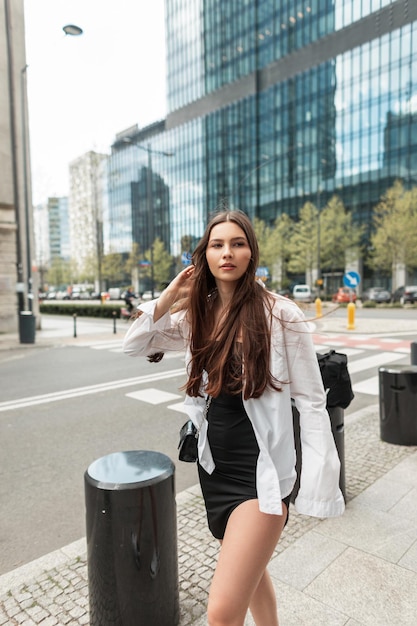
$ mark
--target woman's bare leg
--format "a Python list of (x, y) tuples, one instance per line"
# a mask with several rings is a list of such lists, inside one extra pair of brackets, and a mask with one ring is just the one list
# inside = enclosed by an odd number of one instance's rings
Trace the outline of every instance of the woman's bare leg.
[(281, 516), (260, 513), (257, 500), (249, 500), (236, 507), (229, 518), (209, 596), (208, 607), (208, 621), (210, 626), (243, 626), (247, 611), (250, 604), (257, 626), (278, 626), (275, 595), (269, 577), (265, 570), (282, 531), (286, 518), (286, 509)]
[[(257, 588), (256, 588), (252, 596), (249, 607), (255, 622), (257, 626), (261, 626), (269, 624), (272, 626), (278, 626), (278, 620), (277, 605), (275, 591), (273, 587), (271, 579), (266, 568)], [(287, 515), (287, 507), (283, 502), (283, 518), (286, 519)]]

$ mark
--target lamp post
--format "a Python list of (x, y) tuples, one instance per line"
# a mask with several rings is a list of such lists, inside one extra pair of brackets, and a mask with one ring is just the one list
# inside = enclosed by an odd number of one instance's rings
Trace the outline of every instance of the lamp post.
[(317, 214), (317, 278), (316, 280), (317, 284), (318, 296), (320, 296), (321, 286), (322, 282), (321, 275), (321, 243), (320, 220), (320, 199), (321, 189), (319, 184), (317, 191), (317, 209), (318, 213)]
[(30, 235), (29, 193), (28, 176), (28, 160), (27, 137), (27, 113), (26, 109), (27, 99), (27, 72), (28, 64), (21, 69), (21, 103), (22, 125), (22, 142), (23, 164), (24, 203), (25, 223), (26, 249), (27, 279), (27, 306), (29, 311), (33, 312), (33, 298), (32, 271)]
[(122, 141), (127, 144), (131, 144), (148, 153), (147, 176), (146, 184), (147, 206), (148, 228), (150, 244), (151, 268), (151, 297), (154, 298), (154, 226), (153, 203), (153, 180), (152, 157), (153, 154), (169, 157), (173, 157), (174, 153), (170, 152), (154, 150), (151, 148), (151, 144), (144, 146), (134, 141), (130, 138), (126, 137)]

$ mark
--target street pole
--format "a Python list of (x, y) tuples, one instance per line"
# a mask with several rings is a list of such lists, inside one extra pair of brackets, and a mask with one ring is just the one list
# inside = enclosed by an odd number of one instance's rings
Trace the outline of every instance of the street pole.
[(28, 171), (27, 162), (28, 158), (27, 135), (27, 114), (26, 110), (27, 84), (27, 72), (28, 64), (21, 69), (21, 87), (22, 139), (23, 165), (24, 200), (25, 218), (26, 250), (27, 278), (27, 296), (28, 310), (33, 312), (33, 298), (32, 271), (31, 253), (30, 232), (29, 192), (28, 187)]
[(320, 194), (321, 190), (319, 185), (317, 192), (317, 218), (318, 222), (317, 227), (317, 280), (318, 294), (320, 297), (321, 279), (321, 243), (320, 220)]
[(154, 298), (154, 227), (153, 204), (153, 194), (152, 159), (152, 151), (149, 143), (147, 147), (148, 159), (147, 184), (147, 198), (148, 220), (149, 238), (150, 242), (151, 280), (151, 297)]

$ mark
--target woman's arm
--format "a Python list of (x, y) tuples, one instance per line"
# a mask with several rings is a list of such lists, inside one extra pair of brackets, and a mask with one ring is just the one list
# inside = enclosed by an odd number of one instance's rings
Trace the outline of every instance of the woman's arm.
[(154, 314), (154, 320), (155, 322), (165, 315), (178, 300), (186, 296), (190, 290), (192, 277), (194, 272), (194, 266), (190, 265), (179, 273), (162, 293), (156, 303)]
[(170, 310), (173, 304), (189, 290), (191, 278), (194, 270), (194, 266), (189, 266), (179, 274), (161, 294), (158, 299), (140, 305), (139, 309), (141, 313), (131, 325), (124, 339), (123, 346), (124, 352), (131, 356), (148, 356), (157, 352), (184, 350), (188, 339), (184, 324), (185, 310), (172, 314)]

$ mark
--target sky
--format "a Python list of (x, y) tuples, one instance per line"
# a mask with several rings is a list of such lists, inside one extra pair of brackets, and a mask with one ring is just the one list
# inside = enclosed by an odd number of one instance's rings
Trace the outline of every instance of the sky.
[[(29, 133), (31, 152), (33, 205), (45, 202), (49, 196), (69, 194), (69, 162), (90, 150), (108, 153), (117, 133), (135, 124), (143, 127), (166, 116), (164, 0), (25, 0), (26, 53), (28, 90)], [(67, 24), (74, 24), (82, 28), (83, 34), (77, 37), (66, 35), (62, 29)]]

